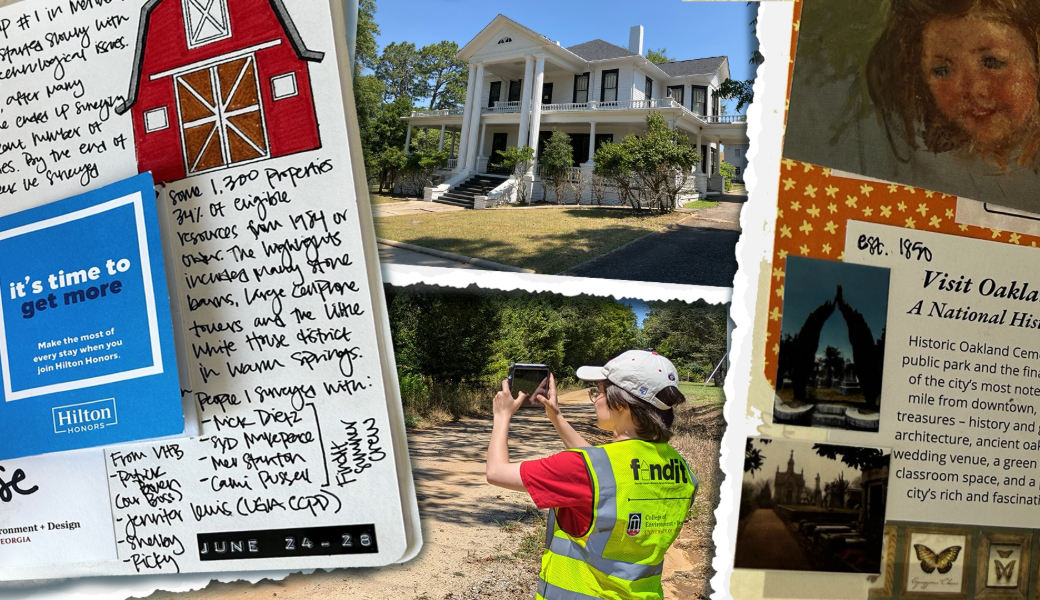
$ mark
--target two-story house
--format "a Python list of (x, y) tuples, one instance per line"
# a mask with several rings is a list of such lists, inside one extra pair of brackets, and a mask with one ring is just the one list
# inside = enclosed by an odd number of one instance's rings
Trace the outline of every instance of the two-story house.
[(407, 117), (409, 145), (412, 128), (440, 129), (442, 146), (445, 132), (461, 132), (459, 146), (448, 148), (454, 158), (448, 163), (453, 176), (433, 194), (463, 185), (476, 174), (504, 173), (498, 151), (512, 146), (529, 145), (539, 152), (554, 129), (571, 136), (575, 168), (592, 170), (594, 153), (603, 143), (619, 141), (631, 132), (639, 136), (645, 129), (645, 119), (650, 110), (663, 114), (670, 126), (685, 133), (704, 158), (691, 179), (698, 193), (723, 189), (718, 170), (721, 145), (748, 148), (747, 126), (744, 115), (721, 115), (718, 88), (730, 75), (728, 57), (721, 56), (654, 64), (643, 56), (643, 26), (632, 27), (627, 49), (598, 39), (566, 47), (500, 14), (457, 53), (470, 66), (466, 103), (463, 110), (417, 110)]

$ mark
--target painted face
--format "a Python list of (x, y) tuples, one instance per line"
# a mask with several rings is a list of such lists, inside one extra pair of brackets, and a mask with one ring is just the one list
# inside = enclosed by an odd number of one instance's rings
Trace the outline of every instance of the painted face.
[(1038, 111), (1038, 70), (1034, 53), (1025, 37), (1015, 27), (970, 12), (966, 16), (949, 19), (936, 19), (927, 24), (923, 32), (922, 65), (923, 75), (941, 113), (970, 137), (975, 149), (999, 153), (1014, 147), (1028, 131), (1027, 125), (1036, 118)]

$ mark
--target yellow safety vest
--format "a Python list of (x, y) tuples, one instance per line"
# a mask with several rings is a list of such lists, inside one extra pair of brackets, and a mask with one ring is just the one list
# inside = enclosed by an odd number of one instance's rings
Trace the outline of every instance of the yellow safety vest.
[(572, 536), (561, 529), (556, 521), (555, 508), (550, 513), (537, 596), (538, 600), (660, 600), (663, 596), (661, 578), (665, 553), (679, 534), (697, 490), (697, 479), (680, 455), (666, 443), (656, 444), (639, 440), (625, 440), (601, 446), (571, 450), (583, 454), (593, 487), (593, 510), (590, 529), (581, 536)]

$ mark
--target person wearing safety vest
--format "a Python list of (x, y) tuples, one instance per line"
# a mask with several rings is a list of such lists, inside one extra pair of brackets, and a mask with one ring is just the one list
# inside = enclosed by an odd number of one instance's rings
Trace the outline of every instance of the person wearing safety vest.
[(661, 579), (665, 554), (680, 532), (697, 491), (697, 479), (684, 460), (668, 443), (674, 418), (673, 408), (686, 399), (676, 386), (678, 375), (670, 360), (651, 351), (628, 350), (601, 367), (583, 366), (576, 371), (579, 379), (596, 383), (597, 389), (589, 391), (600, 428), (613, 432), (612, 442), (592, 448), (561, 415), (552, 374), (547, 394), (535, 393), (568, 450), (543, 459), (513, 463), (509, 461), (508, 434), (510, 419), (527, 396), (513, 397), (506, 380), (494, 400), (494, 424), (488, 453), (486, 475), (489, 483), (512, 490), (529, 492), (538, 509), (551, 508), (537, 594), (538, 600), (647, 600), (664, 598)]

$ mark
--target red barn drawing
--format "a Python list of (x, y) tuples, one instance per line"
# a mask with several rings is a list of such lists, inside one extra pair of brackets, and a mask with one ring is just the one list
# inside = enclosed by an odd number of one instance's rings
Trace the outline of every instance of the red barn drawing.
[(282, 0), (150, 0), (142, 7), (134, 64), (127, 100), (115, 110), (119, 114), (131, 111), (139, 171), (152, 171), (156, 182), (171, 181), (209, 171), (320, 148), (320, 137), (309, 78), (308, 62), (320, 62), (325, 54), (307, 49)]

